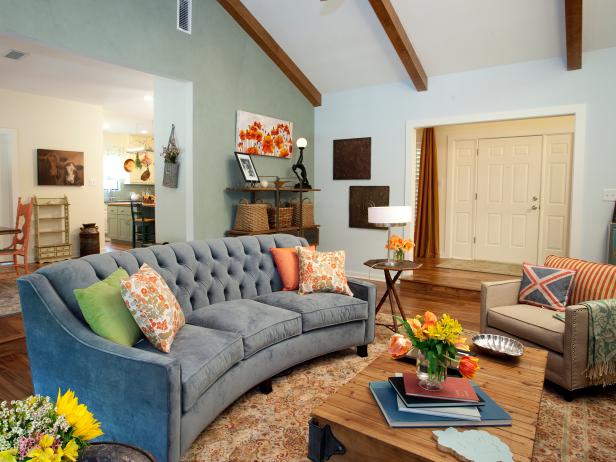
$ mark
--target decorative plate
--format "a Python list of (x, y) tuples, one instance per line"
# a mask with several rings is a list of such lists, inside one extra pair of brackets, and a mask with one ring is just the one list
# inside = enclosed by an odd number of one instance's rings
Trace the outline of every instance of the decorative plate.
[(517, 340), (504, 336), (493, 334), (481, 334), (473, 337), (472, 340), (473, 344), (481, 351), (498, 356), (505, 356), (518, 357), (522, 355), (524, 351), (524, 345)]

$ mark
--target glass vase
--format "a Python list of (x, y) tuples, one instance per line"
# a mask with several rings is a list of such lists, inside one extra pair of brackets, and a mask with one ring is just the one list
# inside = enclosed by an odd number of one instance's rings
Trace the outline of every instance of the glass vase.
[(444, 383), (447, 377), (447, 365), (440, 361), (432, 368), (430, 367), (430, 363), (423, 351), (419, 350), (417, 354), (416, 371), (419, 386), (428, 391), (434, 391), (442, 389)]
[(405, 255), (404, 252), (398, 251), (397, 250), (394, 254), (394, 261), (397, 263), (403, 263), (405, 259)]

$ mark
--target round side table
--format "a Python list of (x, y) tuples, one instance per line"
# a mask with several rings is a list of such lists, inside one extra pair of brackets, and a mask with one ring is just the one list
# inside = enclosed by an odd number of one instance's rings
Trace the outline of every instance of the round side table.
[[(376, 313), (378, 313), (385, 302), (388, 298), (391, 307), (392, 319), (392, 324), (378, 324), (384, 326), (397, 333), (398, 328), (398, 323), (396, 320), (396, 307), (402, 319), (407, 320), (395, 285), (398, 280), (404, 271), (409, 271), (419, 269), (422, 264), (406, 260), (389, 265), (386, 259), (375, 259), (364, 262), (364, 265), (371, 268), (384, 271), (386, 283), (386, 290), (379, 302), (376, 308)], [(394, 270), (395, 274), (392, 278), (391, 272)]]

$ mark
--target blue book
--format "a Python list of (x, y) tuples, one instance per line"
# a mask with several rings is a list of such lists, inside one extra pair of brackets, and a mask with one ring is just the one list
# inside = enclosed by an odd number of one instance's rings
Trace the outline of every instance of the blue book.
[(436, 427), (479, 426), (510, 426), (512, 422), (511, 416), (506, 412), (482, 390), (477, 385), (473, 385), (476, 393), (484, 402), (484, 405), (478, 407), (481, 419), (480, 421), (475, 421), (410, 413), (399, 411), (397, 400), (397, 394), (388, 381), (376, 381), (369, 384), (370, 389), (386, 420), (391, 427)]

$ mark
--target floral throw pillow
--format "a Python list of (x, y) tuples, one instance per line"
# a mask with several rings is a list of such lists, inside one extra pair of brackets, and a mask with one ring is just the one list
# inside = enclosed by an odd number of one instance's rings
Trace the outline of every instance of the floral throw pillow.
[(353, 296), (348, 284), (345, 274), (345, 251), (325, 252), (314, 251), (304, 247), (298, 247), (296, 248), (299, 259), (300, 273), (299, 290), (299, 294), (307, 294), (315, 292), (330, 292), (343, 294)]
[(177, 300), (162, 277), (147, 264), (143, 264), (140, 269), (129, 278), (121, 281), (121, 294), (125, 304), (141, 330), (154, 347), (163, 352), (169, 352), (173, 341), (178, 331), (185, 323), (185, 317)]

